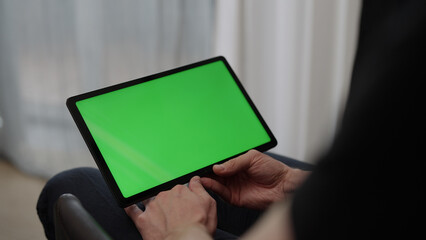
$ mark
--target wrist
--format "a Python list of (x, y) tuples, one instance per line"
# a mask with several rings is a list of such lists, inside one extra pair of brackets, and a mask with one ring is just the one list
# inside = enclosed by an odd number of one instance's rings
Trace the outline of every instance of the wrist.
[(194, 224), (189, 225), (175, 229), (168, 234), (165, 238), (165, 240), (187, 239), (212, 239), (208, 231), (207, 227), (202, 224), (198, 223), (194, 223)]
[(311, 171), (306, 171), (295, 168), (286, 167), (288, 168), (284, 178), (282, 186), (283, 186), (283, 191), (284, 195), (293, 193), (305, 180), (309, 175)]

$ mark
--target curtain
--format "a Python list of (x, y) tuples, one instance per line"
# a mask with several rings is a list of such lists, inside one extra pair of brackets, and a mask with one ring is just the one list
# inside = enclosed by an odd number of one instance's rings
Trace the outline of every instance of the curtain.
[(226, 56), (240, 78), (262, 115), (270, 126), (278, 141), (278, 146), (271, 151), (304, 161), (313, 163), (320, 153), (329, 146), (336, 130), (346, 100), (356, 45), (361, 2), (357, 0), (274, 0), (265, 1), (247, 0), (235, 1), (219, 0), (217, 4), (214, 49), (215, 54)]
[(65, 106), (66, 98), (73, 95), (144, 76), (218, 55), (222, 55), (227, 58), (277, 138), (279, 143), (274, 152), (309, 162), (328, 143), (336, 128), (347, 91), (353, 56), (359, 15), (359, 0), (218, 0), (179, 0), (175, 1), (159, 0), (82, 0), (68, 1), (40, 0), (26, 1), (0, 0), (0, 154), (22, 170), (32, 174), (47, 177), (65, 169), (81, 166), (94, 166), (94, 162)]
[(80, 166), (94, 166), (94, 162), (65, 105), (66, 98), (77, 94), (162, 71), (175, 67), (211, 57), (214, 17), (214, 2), (193, 0), (166, 1), (148, 0), (141, 1), (85, 0), (68, 1), (42, 0), (23, 1), (1, 0), (0, 4), (0, 114), (2, 118), (3, 126), (0, 131), (0, 151), (3, 156), (24, 171), (37, 175), (48, 177), (64, 169)]

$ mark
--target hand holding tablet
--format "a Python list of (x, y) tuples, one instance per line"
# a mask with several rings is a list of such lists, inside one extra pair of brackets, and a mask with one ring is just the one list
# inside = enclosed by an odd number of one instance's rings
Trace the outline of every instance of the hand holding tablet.
[(177, 184), (188, 182), (192, 176), (210, 173), (213, 164), (220, 163), (253, 149), (264, 151), (276, 146), (276, 140), (224, 57), (217, 57), (157, 74), (97, 90), (72, 97), (67, 100), (67, 106), (110, 189), (122, 208), (155, 195), (159, 192), (170, 188)]

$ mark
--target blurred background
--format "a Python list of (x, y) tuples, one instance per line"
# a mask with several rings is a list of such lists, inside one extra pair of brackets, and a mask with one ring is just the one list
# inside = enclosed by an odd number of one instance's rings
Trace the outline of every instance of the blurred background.
[[(44, 0), (0, 0), (0, 215), (0, 239), (43, 238), (42, 230), (35, 213), (35, 206), (38, 195), (46, 179), (63, 170), (80, 166), (95, 166), (92, 158), (66, 108), (65, 101), (70, 96), (177, 67), (219, 55), (226, 57), (278, 140), (278, 145), (272, 152), (312, 163), (330, 143), (338, 126), (348, 89), (356, 45), (360, 7), (360, 0), (126, 0), (122, 1), (104, 0), (82, 0), (66, 1)], [(17, 226), (23, 223), (35, 226), (24, 231)], [(10, 203), (18, 207), (20, 212), (11, 212)]]

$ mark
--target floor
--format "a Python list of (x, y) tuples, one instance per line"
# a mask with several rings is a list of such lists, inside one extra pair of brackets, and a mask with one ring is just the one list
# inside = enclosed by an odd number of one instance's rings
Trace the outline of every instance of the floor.
[(46, 181), (42, 179), (29, 176), (20, 172), (8, 163), (0, 159), (0, 240), (30, 239), (35, 240), (42, 239), (46, 239), (41, 225), (38, 218), (35, 208), (38, 196)]

